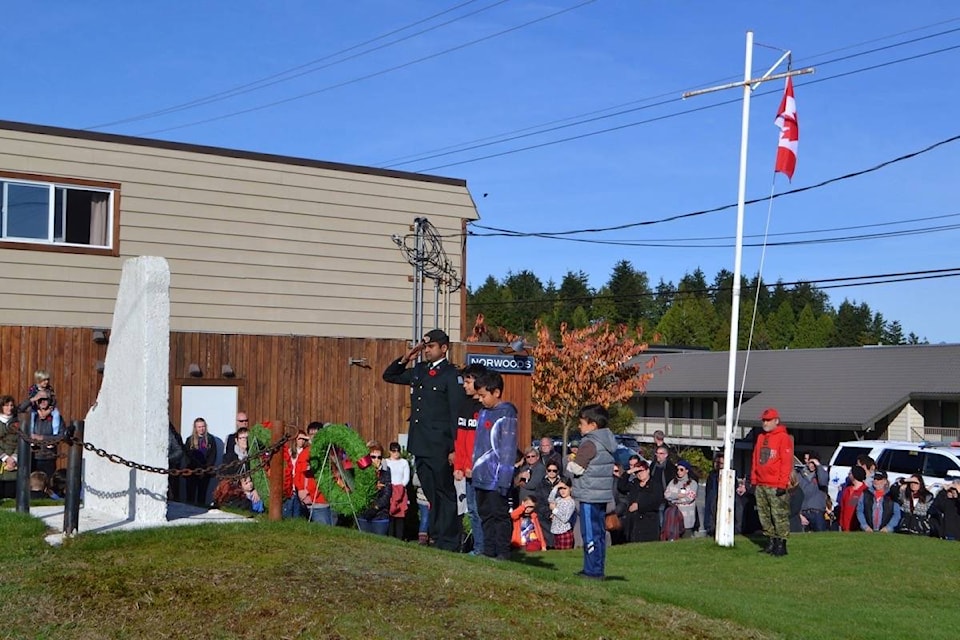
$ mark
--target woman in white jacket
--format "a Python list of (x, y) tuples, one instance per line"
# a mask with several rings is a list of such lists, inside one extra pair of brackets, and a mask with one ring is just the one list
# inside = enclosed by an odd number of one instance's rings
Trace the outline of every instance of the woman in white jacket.
[(691, 464), (685, 460), (680, 460), (677, 464), (677, 477), (666, 486), (664, 493), (664, 499), (670, 505), (675, 505), (680, 511), (683, 517), (684, 529), (682, 537), (692, 537), (696, 521), (696, 501), (698, 490), (698, 483), (690, 476)]

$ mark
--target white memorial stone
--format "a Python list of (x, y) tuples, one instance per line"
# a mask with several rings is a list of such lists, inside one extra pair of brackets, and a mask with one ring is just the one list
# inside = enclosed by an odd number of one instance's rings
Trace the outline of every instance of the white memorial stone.
[[(170, 274), (167, 260), (161, 257), (137, 257), (124, 262), (112, 324), (101, 386), (96, 403), (86, 416), (84, 441), (129, 460), (155, 467), (167, 468), (168, 433), (170, 300), (169, 296)], [(109, 461), (89, 452), (84, 452), (84, 507), (143, 525), (165, 522), (167, 506), (167, 476), (135, 470)], [(84, 531), (82, 513), (78, 530)]]

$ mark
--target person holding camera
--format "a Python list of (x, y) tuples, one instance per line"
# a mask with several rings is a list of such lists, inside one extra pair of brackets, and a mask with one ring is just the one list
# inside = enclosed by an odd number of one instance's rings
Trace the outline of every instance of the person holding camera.
[(764, 535), (768, 537), (768, 543), (762, 551), (774, 556), (787, 556), (787, 542), (790, 531), (790, 498), (787, 491), (793, 466), (793, 438), (788, 433), (785, 425), (781, 423), (778, 411), (773, 408), (766, 408), (761, 415), (762, 431), (757, 437), (752, 458), (751, 483), (754, 488), (758, 513)]
[(822, 465), (817, 455), (813, 452), (805, 452), (803, 456), (805, 461), (803, 466), (799, 471), (799, 487), (803, 495), (803, 501), (800, 513), (800, 521), (805, 531), (816, 532), (822, 532), (827, 530), (827, 521), (825, 516), (827, 507), (827, 495), (826, 490), (829, 483), (829, 474), (826, 466)]

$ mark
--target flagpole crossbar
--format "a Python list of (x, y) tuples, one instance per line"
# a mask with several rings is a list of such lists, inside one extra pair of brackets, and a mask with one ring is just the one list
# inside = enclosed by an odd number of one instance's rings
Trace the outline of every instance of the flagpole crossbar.
[[(815, 67), (807, 67), (807, 68), (770, 75), (770, 72), (759, 78), (751, 79), (683, 93), (681, 98), (685, 99), (709, 93), (735, 88), (740, 88), (749, 85), (753, 90), (764, 81), (774, 80), (799, 75), (803, 75), (815, 73)], [(782, 58), (777, 64), (777, 67), (782, 62)]]

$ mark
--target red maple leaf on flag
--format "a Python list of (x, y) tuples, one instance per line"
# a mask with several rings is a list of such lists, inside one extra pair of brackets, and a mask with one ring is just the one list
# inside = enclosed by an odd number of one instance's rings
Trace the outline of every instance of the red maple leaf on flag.
[(788, 77), (783, 95), (775, 122), (781, 131), (775, 165), (775, 172), (784, 173), (791, 181), (796, 167), (799, 136), (799, 131), (795, 98), (792, 83), (792, 79)]

